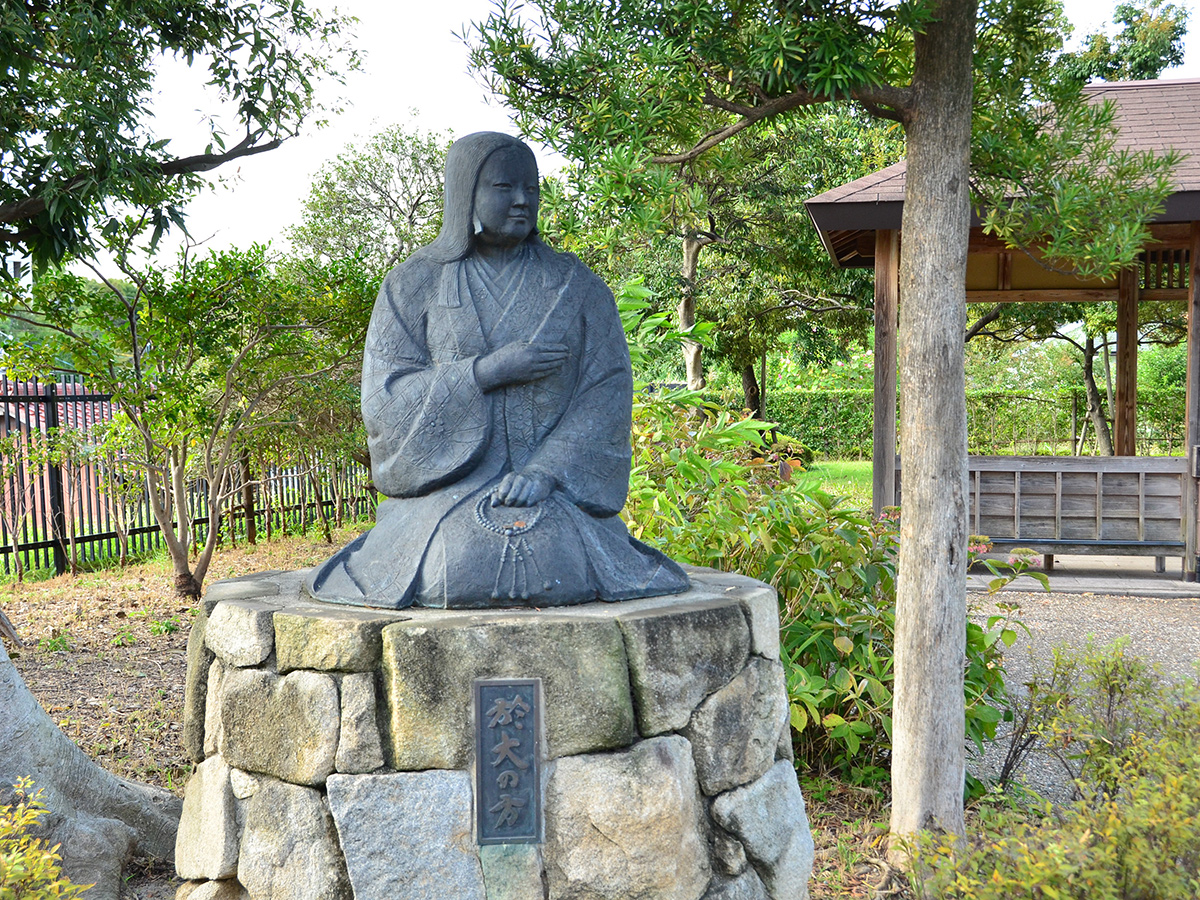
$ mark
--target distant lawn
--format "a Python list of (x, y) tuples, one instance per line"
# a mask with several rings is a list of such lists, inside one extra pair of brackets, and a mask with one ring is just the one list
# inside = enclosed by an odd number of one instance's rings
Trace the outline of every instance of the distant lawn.
[(868, 460), (820, 460), (812, 463), (805, 475), (818, 483), (820, 488), (830, 494), (846, 498), (846, 505), (856, 507), (867, 508), (871, 507), (872, 471), (872, 463)]

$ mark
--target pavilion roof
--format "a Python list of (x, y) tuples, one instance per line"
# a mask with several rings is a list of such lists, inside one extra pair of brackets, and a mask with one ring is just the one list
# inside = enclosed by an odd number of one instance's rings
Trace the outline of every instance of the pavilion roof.
[[(1082, 92), (1091, 99), (1111, 101), (1115, 107), (1115, 121), (1119, 129), (1115, 148), (1162, 151), (1174, 148), (1183, 156), (1174, 171), (1175, 189), (1155, 223), (1200, 221), (1200, 153), (1194, 151), (1200, 149), (1200, 78), (1102, 83), (1085, 86)], [(828, 250), (843, 264), (856, 264), (847, 253), (851, 236), (864, 231), (900, 228), (905, 186), (905, 160), (806, 200), (806, 207)]]

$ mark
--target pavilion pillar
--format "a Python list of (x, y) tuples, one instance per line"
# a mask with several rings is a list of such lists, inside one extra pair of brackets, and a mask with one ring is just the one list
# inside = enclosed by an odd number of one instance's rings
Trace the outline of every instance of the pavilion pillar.
[(1187, 364), (1186, 377), (1186, 449), (1188, 464), (1184, 479), (1184, 530), (1185, 552), (1183, 564), (1185, 581), (1197, 581), (1197, 532), (1198, 496), (1196, 475), (1197, 457), (1200, 452), (1200, 222), (1193, 221), (1191, 225), (1189, 254)]
[(895, 505), (896, 474), (897, 339), (899, 288), (899, 232), (895, 230), (877, 230), (875, 241), (874, 333), (873, 462), (872, 507), (877, 516), (885, 506)]
[(1116, 456), (1136, 456), (1136, 418), (1138, 329), (1139, 271), (1135, 267), (1121, 270), (1118, 279), (1116, 378), (1114, 404), (1114, 451)]

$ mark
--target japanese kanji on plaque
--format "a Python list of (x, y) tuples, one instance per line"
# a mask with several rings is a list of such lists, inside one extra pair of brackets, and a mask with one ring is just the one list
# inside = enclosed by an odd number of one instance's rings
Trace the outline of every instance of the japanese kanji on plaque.
[(541, 843), (541, 796), (540, 773), (542, 703), (540, 679), (477, 679), (474, 683), (474, 718), (476, 730), (476, 787), (475, 796), (477, 844)]

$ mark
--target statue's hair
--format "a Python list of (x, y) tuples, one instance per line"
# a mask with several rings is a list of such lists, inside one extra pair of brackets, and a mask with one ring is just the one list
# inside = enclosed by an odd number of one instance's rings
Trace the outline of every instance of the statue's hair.
[[(464, 259), (473, 251), (475, 240), (473, 200), (480, 173), (488, 158), (499, 149), (518, 148), (529, 156), (536, 170), (536, 160), (531, 149), (518, 138), (496, 132), (477, 132), (456, 140), (449, 149), (446, 157), (443, 222), (438, 237), (418, 253), (441, 264)], [(537, 241), (536, 223), (529, 239)]]

